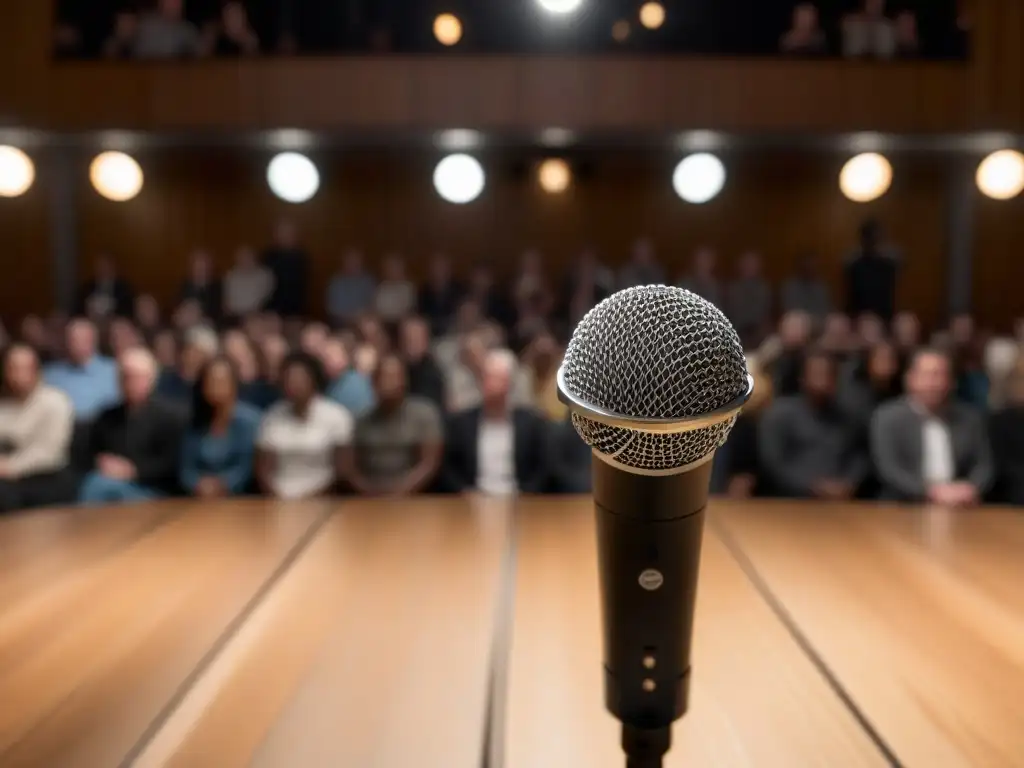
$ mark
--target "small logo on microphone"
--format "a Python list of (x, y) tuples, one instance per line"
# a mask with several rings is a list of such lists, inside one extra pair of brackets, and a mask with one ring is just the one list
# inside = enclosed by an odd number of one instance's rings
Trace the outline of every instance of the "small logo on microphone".
[(654, 591), (661, 587), (664, 581), (664, 578), (661, 572), (655, 569), (647, 569), (641, 573), (638, 580), (641, 587), (648, 591)]

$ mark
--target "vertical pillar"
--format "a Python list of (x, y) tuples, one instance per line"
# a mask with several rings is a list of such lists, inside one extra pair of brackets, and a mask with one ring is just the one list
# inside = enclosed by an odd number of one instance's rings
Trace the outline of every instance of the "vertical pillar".
[(57, 307), (64, 312), (73, 312), (78, 282), (78, 205), (77, 194), (78, 152), (76, 147), (61, 145), (51, 148), (49, 173), (50, 197), (49, 221), (51, 254), (53, 269), (54, 291)]
[(948, 289), (947, 310), (950, 315), (972, 310), (972, 271), (975, 203), (974, 172), (975, 164), (969, 156), (958, 156), (951, 159), (947, 195), (947, 219), (946, 224)]

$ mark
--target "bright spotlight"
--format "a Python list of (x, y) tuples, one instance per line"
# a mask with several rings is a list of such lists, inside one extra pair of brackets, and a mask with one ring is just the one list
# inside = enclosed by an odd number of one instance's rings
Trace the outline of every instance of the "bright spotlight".
[(880, 197), (887, 192), (892, 182), (893, 172), (890, 162), (882, 155), (877, 153), (862, 153), (850, 159), (842, 168), (839, 180), (840, 189), (847, 198), (855, 202), (870, 202)]
[(538, 180), (541, 187), (545, 192), (556, 194), (566, 191), (571, 184), (572, 176), (571, 169), (565, 160), (557, 158), (551, 158), (542, 162), (538, 170)]
[(448, 46), (452, 46), (459, 42), (462, 36), (462, 23), (456, 16), (450, 13), (443, 13), (436, 17), (433, 24), (433, 31), (436, 39), (443, 45)]
[(672, 180), (673, 188), (679, 197), (684, 201), (695, 204), (703, 204), (714, 198), (724, 187), (726, 172), (724, 166), (719, 158), (709, 153), (696, 153), (685, 158), (676, 166)]
[(0, 197), (11, 198), (21, 196), (31, 187), (35, 177), (35, 170), (31, 159), (21, 150), (12, 146), (0, 146)]
[(639, 17), (641, 23), (645, 28), (653, 30), (661, 27), (664, 23), (666, 14), (664, 6), (659, 2), (645, 2), (640, 8)]
[(1017, 196), (1024, 190), (1024, 155), (1015, 150), (1001, 150), (988, 155), (979, 165), (976, 174), (976, 183), (981, 192), (992, 199), (1001, 200), (1007, 200)]
[(285, 152), (277, 155), (268, 163), (267, 174), (268, 184), (275, 195), (284, 201), (297, 204), (305, 202), (312, 198), (318, 190), (320, 182), (319, 173), (314, 163), (307, 156), (293, 152)]
[(582, 5), (582, 0), (537, 0), (538, 4), (546, 11), (553, 14), (562, 15), (573, 13)]
[(122, 202), (134, 198), (141, 190), (144, 180), (142, 169), (135, 159), (125, 153), (113, 151), (107, 151), (96, 156), (90, 165), (90, 178), (94, 187), (99, 194), (111, 201)]
[(481, 164), (474, 158), (465, 154), (453, 154), (445, 157), (438, 163), (434, 171), (433, 180), (436, 191), (446, 201), (456, 204), (463, 204), (471, 202), (481, 194), (485, 185), (485, 175)]

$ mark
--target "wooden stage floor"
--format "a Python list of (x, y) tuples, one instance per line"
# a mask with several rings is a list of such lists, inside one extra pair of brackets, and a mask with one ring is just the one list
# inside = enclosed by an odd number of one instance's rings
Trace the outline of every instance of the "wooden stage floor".
[[(48, 511), (0, 519), (0, 768), (621, 768), (617, 724), (602, 708), (596, 554), (590, 498), (474, 499), (427, 497), (406, 501), (333, 500), (304, 503), (242, 500), (210, 504), (176, 501), (133, 507)], [(677, 725), (667, 768), (852, 768), (890, 765), (929, 768), (1018, 768), (1024, 762), (1024, 513), (996, 508), (953, 513), (939, 509), (714, 500), (702, 552), (690, 713)]]

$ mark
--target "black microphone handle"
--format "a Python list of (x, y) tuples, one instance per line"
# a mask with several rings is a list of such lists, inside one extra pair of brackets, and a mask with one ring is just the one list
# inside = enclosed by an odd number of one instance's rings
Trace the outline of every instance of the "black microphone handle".
[(622, 745), (633, 766), (658, 766), (671, 745), (671, 724), (685, 714), (688, 706), (691, 643), (704, 514), (708, 498), (712, 463), (709, 459), (693, 469), (673, 475), (642, 475), (614, 467), (594, 456), (592, 469), (597, 531), (604, 648), (605, 706), (623, 724)]

